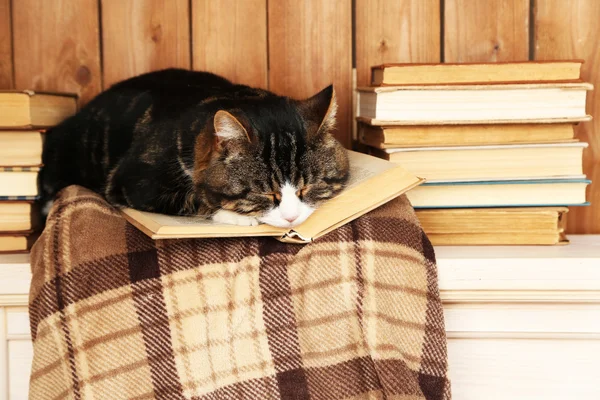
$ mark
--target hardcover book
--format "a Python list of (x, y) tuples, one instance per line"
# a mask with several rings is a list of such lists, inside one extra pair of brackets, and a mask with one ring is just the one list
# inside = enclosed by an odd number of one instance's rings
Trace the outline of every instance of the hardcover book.
[(593, 85), (583, 82), (568, 82), (562, 83), (497, 84), (463, 85), (438, 85), (367, 87), (358, 89), (358, 120), (374, 125), (424, 125), (513, 123), (570, 122), (585, 121), (592, 118), (586, 114), (586, 92), (593, 89)]
[(561, 206), (574, 205), (586, 205), (586, 188), (591, 182), (582, 175), (563, 179), (502, 180), (490, 181), (471, 181), (455, 182), (431, 181), (409, 192), (407, 195), (414, 208), (464, 208), (487, 207)]
[(435, 125), (413, 126), (409, 125), (391, 126), (373, 126), (363, 123), (358, 124), (358, 138), (362, 143), (376, 148), (387, 149), (398, 147), (455, 146), (491, 145), (500, 144), (551, 143), (574, 141), (574, 124), (510, 124), (488, 125)]
[(532, 207), (530, 208), (495, 208), (461, 209), (417, 210), (416, 214), (420, 221), (425, 232), (434, 245), (552, 245), (569, 243), (565, 234), (567, 207)]
[(27, 90), (25, 91), (0, 91), (0, 126), (6, 128), (19, 128), (48, 127), (56, 125), (75, 113), (77, 109), (76, 98), (75, 94), (45, 93)]
[(581, 68), (583, 61), (579, 60), (567, 60), (563, 61), (539, 61), (484, 63), (466, 63), (454, 64), (450, 63), (438, 64), (388, 64), (372, 67), (372, 85), (376, 86), (381, 85), (440, 84), (461, 83), (507, 83), (540, 81), (544, 82), (576, 80), (580, 79)]
[(39, 130), (8, 130), (4, 131), (0, 130), (0, 167), (15, 166), (39, 166), (42, 161), (43, 132)]
[(37, 181), (40, 168), (38, 167), (0, 167), (0, 200), (10, 199), (15, 200), (35, 198), (38, 194), (38, 188)]
[(384, 150), (372, 149), (370, 154), (398, 163), (416, 175), (423, 177), (429, 180), (447, 180), (451, 181), (475, 179), (484, 180), (538, 178), (579, 175), (583, 174), (582, 158), (583, 150), (589, 145), (585, 142), (568, 143), (496, 145), (398, 148)]

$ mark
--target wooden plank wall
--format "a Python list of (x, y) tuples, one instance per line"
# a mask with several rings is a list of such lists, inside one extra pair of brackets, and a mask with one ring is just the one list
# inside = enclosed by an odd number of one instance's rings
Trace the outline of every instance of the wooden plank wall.
[(588, 178), (592, 180), (592, 184), (588, 188), (587, 199), (592, 202), (592, 207), (571, 207), (568, 218), (568, 230), (572, 232), (587, 233), (600, 233), (600, 43), (600, 0), (545, 0), (538, 1), (534, 10), (535, 23), (534, 57), (541, 60), (578, 58), (585, 60), (582, 73), (583, 79), (594, 84), (595, 90), (587, 99), (587, 112), (595, 117), (592, 121), (580, 124), (577, 128), (577, 133), (580, 140), (588, 142), (589, 146), (584, 152), (584, 170)]
[(12, 48), (12, 31), (10, 11), (10, 0), (0, 0), (0, 89), (9, 89), (13, 87), (13, 71)]
[(99, 21), (99, 8), (96, 0), (81, 0), (77, 1), (63, 0), (43, 1), (35, 0), (12, 0), (13, 56), (15, 86), (19, 89), (31, 88), (37, 90), (77, 92), (80, 96), (83, 102), (87, 102), (102, 89), (101, 79)]
[(102, 23), (103, 87), (107, 87), (126, 78), (147, 72), (171, 67), (190, 68), (191, 64), (190, 49), (190, 17), (188, 0), (142, 0), (134, 1), (112, 0), (101, 0)]
[(594, 181), (587, 196), (596, 206), (571, 209), (569, 231), (581, 233), (600, 233), (600, 30), (600, 0), (211, 0), (0, 0), (0, 88), (70, 91), (78, 93), (84, 103), (116, 81), (141, 73), (168, 67), (178, 67), (217, 72), (235, 81), (264, 88), (295, 97), (308, 97), (333, 82), (340, 107), (337, 136), (347, 147), (351, 146), (352, 74), (356, 72), (356, 85), (369, 84), (369, 66), (387, 62), (488, 62), (535, 59), (585, 58), (584, 78), (599, 87), (589, 96), (588, 111), (596, 116), (596, 120), (578, 126), (579, 137), (591, 144), (585, 153), (585, 173)]

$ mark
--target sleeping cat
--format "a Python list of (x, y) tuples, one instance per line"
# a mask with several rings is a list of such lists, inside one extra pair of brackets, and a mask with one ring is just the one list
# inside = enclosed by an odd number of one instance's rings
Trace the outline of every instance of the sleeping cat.
[(276, 95), (268, 91), (235, 84), (214, 74), (175, 69), (147, 73), (119, 83), (99, 95), (75, 115), (47, 132), (43, 153), (43, 169), (40, 176), (42, 199), (48, 210), (52, 199), (60, 189), (72, 184), (82, 185), (104, 195), (113, 205), (166, 214), (207, 216), (220, 223), (243, 225), (268, 224), (279, 227), (291, 227), (300, 224), (323, 202), (341, 192), (348, 177), (349, 166), (346, 151), (330, 134), (335, 122), (336, 104), (333, 86), (328, 87), (309, 99), (300, 101)]

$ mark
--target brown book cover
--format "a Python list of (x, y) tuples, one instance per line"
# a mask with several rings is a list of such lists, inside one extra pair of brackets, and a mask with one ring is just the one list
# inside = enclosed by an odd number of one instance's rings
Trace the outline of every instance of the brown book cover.
[(569, 243), (564, 233), (566, 223), (567, 207), (533, 207), (529, 208), (486, 208), (464, 209), (422, 209), (415, 210), (424, 230), (434, 245), (552, 245)]
[(324, 203), (303, 223), (293, 228), (278, 228), (267, 225), (249, 226), (222, 225), (206, 219), (190, 217), (178, 217), (139, 211), (132, 209), (124, 209), (123, 212), (126, 219), (149, 236), (155, 239), (259, 236), (272, 236), (283, 242), (296, 243), (307, 243), (353, 220), (400, 195), (425, 181), (413, 175), (400, 166), (363, 154), (349, 151), (350, 167), (350, 179), (346, 188), (336, 197)]
[(0, 254), (25, 253), (29, 251), (39, 236), (39, 234), (32, 231), (27, 232), (11, 233), (0, 233)]
[(574, 140), (574, 124), (531, 124), (481, 125), (429, 125), (373, 126), (363, 123), (358, 124), (358, 138), (361, 143), (380, 149), (399, 147), (451, 146), (501, 144), (536, 143), (547, 143), (568, 142)]
[(13, 233), (21, 233), (39, 229), (42, 224), (38, 205), (32, 201), (18, 201), (2, 200), (0, 203), (0, 234)]
[(39, 166), (42, 161), (43, 137), (44, 130), (14, 130), (0, 130), (0, 167), (19, 166)]
[(51, 127), (61, 122), (68, 117), (76, 113), (77, 109), (77, 98), (75, 94), (26, 91), (5, 90), (0, 92), (0, 128), (18, 128)]
[(513, 82), (545, 82), (579, 80), (581, 75), (582, 60), (561, 60), (559, 61), (532, 61), (514, 62), (480, 63), (392, 64), (385, 64), (372, 67), (372, 75), (371, 84), (375, 86), (384, 85), (450, 84)]

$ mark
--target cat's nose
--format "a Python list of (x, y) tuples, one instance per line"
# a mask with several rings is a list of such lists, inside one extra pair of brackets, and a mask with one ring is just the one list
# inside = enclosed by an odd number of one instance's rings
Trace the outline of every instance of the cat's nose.
[(295, 216), (288, 216), (284, 217), (285, 220), (291, 223), (295, 221), (298, 217), (298, 215), (293, 215)]

